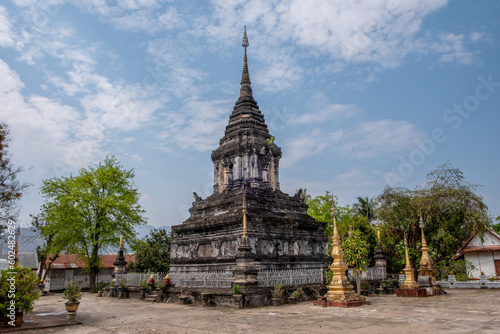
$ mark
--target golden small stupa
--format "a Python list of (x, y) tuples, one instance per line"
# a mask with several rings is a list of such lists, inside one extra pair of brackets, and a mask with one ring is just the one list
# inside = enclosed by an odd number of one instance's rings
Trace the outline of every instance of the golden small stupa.
[(341, 245), (341, 240), (338, 234), (336, 219), (336, 209), (333, 204), (331, 209), (334, 226), (334, 233), (332, 237), (332, 255), (333, 261), (330, 267), (333, 274), (330, 284), (327, 286), (328, 291), (324, 297), (326, 300), (328, 306), (338, 306), (342, 307), (359, 306), (367, 302), (365, 298), (355, 293), (353, 285), (349, 281), (346, 272), (348, 267), (344, 260), (344, 254)]

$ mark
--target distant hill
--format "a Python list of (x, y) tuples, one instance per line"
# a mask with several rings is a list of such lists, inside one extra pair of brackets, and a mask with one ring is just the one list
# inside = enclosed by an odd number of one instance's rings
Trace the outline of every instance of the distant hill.
[[(32, 252), (36, 252), (37, 246), (41, 246), (43, 242), (39, 237), (40, 236), (29, 228), (25, 227), (20, 229), (19, 244), (19, 252), (28, 253)], [(156, 227), (149, 225), (143, 225), (136, 228), (136, 238), (141, 239), (147, 235), (154, 229), (166, 229), (169, 234), (171, 231), (171, 227), (165, 225), (160, 227)], [(0, 237), (0, 258), (2, 258), (6, 255), (8, 251), (7, 244), (7, 235), (5, 234)], [(117, 248), (107, 248), (100, 253), (104, 254), (117, 253)]]

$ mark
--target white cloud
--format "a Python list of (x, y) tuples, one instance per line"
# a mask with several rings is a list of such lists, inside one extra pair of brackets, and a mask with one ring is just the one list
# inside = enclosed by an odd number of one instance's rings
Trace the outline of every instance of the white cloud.
[(98, 16), (104, 22), (109, 23), (119, 30), (137, 32), (143, 32), (152, 34), (176, 28), (182, 28), (185, 24), (182, 16), (174, 6), (163, 8), (162, 6), (166, 1), (152, 1), (118, 1), (115, 5), (111, 5), (107, 2), (99, 1), (92, 1), (78, 2), (77, 5), (84, 10)]
[(356, 106), (349, 104), (327, 104), (322, 106), (318, 109), (311, 112), (304, 111), (305, 113), (297, 117), (290, 119), (290, 124), (323, 124), (331, 120), (339, 121), (340, 120), (347, 119), (360, 112)]
[(389, 119), (364, 122), (352, 128), (345, 129), (339, 145), (334, 146), (345, 156), (349, 156), (358, 159), (388, 156), (388, 155), (411, 149), (414, 145), (415, 140), (424, 138), (424, 134), (413, 125), (406, 121), (396, 121)]
[(7, 12), (5, 7), (0, 6), (0, 46), (6, 47), (14, 45), (13, 34), (11, 30), (11, 25), (7, 17)]
[(174, 147), (182, 149), (193, 149), (201, 151), (211, 150), (216, 148), (219, 140), (223, 135), (224, 127), (227, 123), (230, 110), (229, 107), (231, 102), (226, 100), (214, 100), (210, 101), (188, 100), (181, 109), (175, 112), (170, 112), (160, 115), (162, 121), (162, 131), (156, 135), (160, 141), (159, 146), (166, 151), (172, 151)]
[(320, 129), (313, 129), (315, 130), (305, 133), (304, 133), (289, 141), (285, 144), (283, 149), (284, 153), (280, 163), (281, 167), (285, 168), (289, 167), (293, 165), (299, 161), (305, 158), (318, 153), (327, 147), (328, 143), (322, 135)]
[(79, 119), (79, 113), (71, 107), (63, 104), (59, 101), (36, 95), (25, 98), (22, 94), (23, 84), (20, 80), (18, 74), (12, 70), (6, 63), (0, 60), (0, 74), (2, 78), (0, 89), (0, 103), (2, 107), (0, 111), (0, 117), (12, 128), (13, 138), (12, 150), (16, 152), (16, 160), (25, 166), (37, 165), (39, 173), (50, 167), (51, 162), (55, 161), (64, 162), (64, 152), (68, 152), (73, 144), (72, 134)]

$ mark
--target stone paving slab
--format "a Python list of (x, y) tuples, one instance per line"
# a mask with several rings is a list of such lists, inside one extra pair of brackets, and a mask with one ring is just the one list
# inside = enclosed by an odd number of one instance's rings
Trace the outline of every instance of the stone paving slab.
[[(447, 295), (419, 298), (398, 297), (394, 295), (382, 296), (368, 296), (371, 305), (348, 308), (324, 307), (314, 306), (312, 302), (303, 302), (293, 305), (272, 306), (252, 309), (204, 308), (200, 306), (159, 303), (146, 303), (135, 300), (123, 300), (108, 298), (99, 298), (94, 294), (85, 293), (75, 319), (84, 323), (78, 326), (49, 328), (42, 331), (26, 330), (22, 333), (44, 333), (99, 334), (114, 333), (119, 334), (154, 333), (215, 333), (219, 334), (232, 333), (330, 333), (338, 331), (342, 333), (368, 333), (372, 334), (399, 333), (411, 334), (416, 333), (476, 333), (487, 334), (500, 333), (500, 289), (467, 290), (449, 289)], [(64, 301), (58, 295), (41, 298), (35, 305), (35, 314), (42, 313), (59, 312), (64, 309)]]
[(66, 312), (60, 312), (62, 317), (57, 314), (52, 315), (50, 314), (28, 314), (23, 316), (23, 322), (21, 327), (13, 327), (4, 329), (0, 329), (0, 333), (7, 333), (23, 331), (30, 330), (36, 330), (41, 333), (43, 331), (41, 330), (55, 327), (70, 326), (83, 324), (80, 322), (69, 323), (71, 324), (66, 323)]

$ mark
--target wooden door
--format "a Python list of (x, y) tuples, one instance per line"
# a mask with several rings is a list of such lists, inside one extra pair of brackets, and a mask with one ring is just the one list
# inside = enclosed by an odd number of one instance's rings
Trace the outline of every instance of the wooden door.
[(494, 260), (495, 266), (495, 268), (497, 276), (500, 276), (500, 260)]

